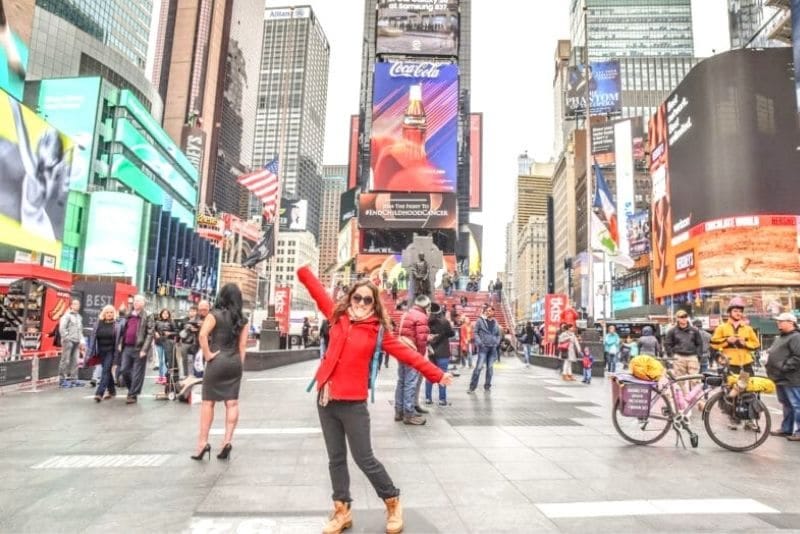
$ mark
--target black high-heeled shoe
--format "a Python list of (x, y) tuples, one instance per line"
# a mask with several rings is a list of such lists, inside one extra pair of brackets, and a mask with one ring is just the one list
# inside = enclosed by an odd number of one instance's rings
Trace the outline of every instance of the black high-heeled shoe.
[(191, 459), (200, 461), (204, 459), (204, 456), (208, 455), (208, 459), (210, 460), (211, 453), (211, 449), (210, 444), (206, 444), (204, 448), (198, 453), (200, 454), (190, 456)]
[(220, 452), (217, 456), (218, 459), (228, 459), (231, 451), (232, 449), (232, 444), (230, 443), (226, 443)]

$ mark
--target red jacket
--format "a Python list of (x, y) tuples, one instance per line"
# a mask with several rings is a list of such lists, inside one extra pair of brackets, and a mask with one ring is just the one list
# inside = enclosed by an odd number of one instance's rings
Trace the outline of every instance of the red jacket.
[(427, 351), (428, 336), (430, 332), (429, 328), (427, 315), (423, 309), (417, 306), (412, 306), (401, 318), (397, 334), (413, 340), (416, 344), (417, 350), (421, 355), (425, 355)]
[[(370, 364), (374, 351), (380, 325), (377, 316), (373, 315), (362, 321), (352, 322), (347, 314), (342, 314), (336, 323), (331, 322), (329, 333), (329, 342), (323, 359), (315, 375), (318, 389), (329, 382), (331, 399), (360, 401), (367, 399)], [(399, 341), (393, 333), (385, 329), (383, 338), (382, 349), (400, 361), (418, 370), (431, 382), (438, 383), (444, 374), (440, 369)], [(317, 278), (306, 266), (297, 271), (299, 281), (305, 286), (323, 314), (330, 321), (335, 304)]]

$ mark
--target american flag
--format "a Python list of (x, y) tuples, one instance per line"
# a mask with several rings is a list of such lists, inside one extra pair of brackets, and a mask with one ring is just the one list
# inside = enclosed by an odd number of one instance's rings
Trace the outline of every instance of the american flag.
[(263, 210), (268, 219), (272, 219), (277, 210), (279, 188), (278, 167), (279, 169), (278, 159), (276, 158), (267, 163), (261, 170), (239, 177), (238, 182), (254, 194), (263, 203)]

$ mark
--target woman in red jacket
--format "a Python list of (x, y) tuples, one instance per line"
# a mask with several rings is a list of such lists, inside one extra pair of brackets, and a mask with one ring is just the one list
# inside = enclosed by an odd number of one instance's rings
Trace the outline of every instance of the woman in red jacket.
[(390, 320), (379, 299), (378, 289), (368, 280), (360, 280), (353, 285), (342, 299), (335, 303), (309, 268), (305, 266), (298, 269), (298, 279), (305, 286), (323, 314), (330, 321), (329, 344), (315, 376), (318, 390), (318, 413), (329, 459), (329, 469), (333, 491), (334, 510), (323, 530), (324, 534), (339, 533), (352, 525), (351, 502), (347, 456), (347, 443), (355, 462), (370, 481), (379, 496), (386, 503), (387, 515), (386, 533), (400, 533), (403, 528), (402, 511), (399, 500), (399, 489), (395, 487), (384, 467), (374, 456), (371, 445), (369, 412), (366, 404), (370, 366), (380, 327), (384, 328), (382, 349), (404, 363), (417, 369), (430, 381), (445, 386), (451, 384), (452, 377), (400, 342), (390, 329)]

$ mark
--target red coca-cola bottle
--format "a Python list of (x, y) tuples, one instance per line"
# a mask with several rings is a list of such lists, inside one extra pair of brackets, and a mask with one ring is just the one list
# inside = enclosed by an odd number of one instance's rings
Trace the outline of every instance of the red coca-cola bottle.
[(410, 85), (409, 92), (409, 101), (407, 109), (403, 119), (403, 138), (407, 143), (407, 156), (419, 159), (423, 159), (426, 157), (425, 144), (427, 125), (427, 119), (422, 100), (422, 88), (421, 84)]

